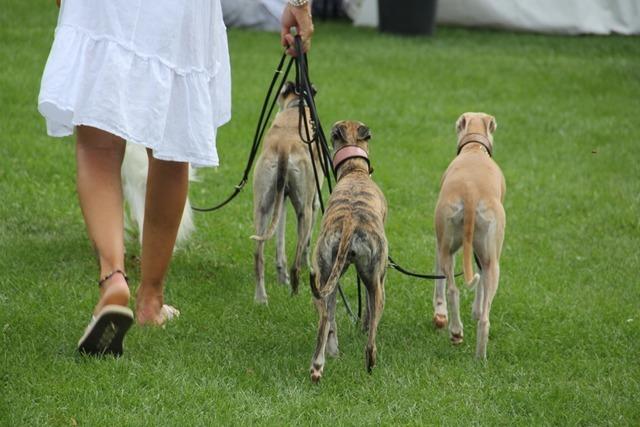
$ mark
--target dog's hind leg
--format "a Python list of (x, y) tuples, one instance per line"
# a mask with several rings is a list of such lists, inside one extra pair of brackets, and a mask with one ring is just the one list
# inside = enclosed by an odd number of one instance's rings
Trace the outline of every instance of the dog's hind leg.
[(369, 310), (369, 299), (368, 292), (365, 292), (364, 297), (365, 297), (364, 308), (360, 321), (361, 321), (362, 332), (364, 333), (368, 332), (368, 331), (370, 327), (371, 318)]
[(255, 250), (254, 255), (254, 270), (256, 282), (255, 294), (254, 295), (254, 300), (256, 303), (265, 304), (267, 303), (267, 295), (264, 280), (264, 241), (257, 241)]
[(369, 283), (365, 282), (368, 294), (368, 301), (370, 322), (368, 339), (365, 351), (365, 367), (370, 374), (376, 364), (377, 354), (376, 340), (378, 324), (382, 314), (384, 306), (384, 270), (383, 272), (374, 273), (372, 279)]
[(288, 272), (285, 246), (286, 240), (285, 236), (286, 228), (286, 209), (283, 207), (276, 230), (276, 267), (279, 284), (288, 285), (290, 280)]
[(482, 305), (484, 290), (486, 286), (485, 283), (486, 279), (486, 275), (484, 273), (484, 266), (483, 270), (480, 274), (480, 280), (476, 287), (474, 301), (472, 307), (472, 319), (476, 321), (480, 320), (482, 312)]
[[(254, 298), (256, 303), (265, 304), (267, 303), (267, 295), (265, 286), (264, 269), (264, 249), (265, 241), (257, 240), (254, 253), (254, 271), (256, 283)], [(268, 215), (264, 212), (268, 210), (264, 206), (260, 204), (260, 200), (256, 199), (254, 202), (255, 206), (254, 211), (254, 224), (257, 235), (261, 235), (267, 228)]]
[(483, 288), (481, 310), (477, 326), (477, 334), (476, 357), (480, 359), (486, 359), (487, 347), (489, 334), (490, 322), (489, 318), (492, 302), (498, 288), (500, 272), (499, 260), (500, 258), (504, 235), (504, 226), (505, 218), (504, 211), (501, 207), (496, 210), (496, 220), (491, 225), (488, 230), (486, 250), (487, 254), (479, 254), (482, 265), (482, 279), (481, 284)]
[[(445, 290), (446, 279), (436, 279), (434, 286), (433, 305), (434, 311), (433, 322), (435, 327), (439, 329), (446, 327), (448, 322), (447, 306)], [(441, 266), (439, 258), (439, 250), (437, 242), (435, 254), (436, 259), (435, 264), (435, 272), (439, 275), (444, 275), (444, 272)]]
[(314, 299), (314, 300), (319, 316), (318, 330), (316, 344), (316, 348), (312, 360), (310, 371), (311, 380), (314, 382), (318, 382), (322, 376), (325, 362), (325, 349), (327, 341), (329, 329), (328, 312), (327, 301), (324, 299)]
[(337, 330), (337, 324), (335, 319), (337, 298), (337, 287), (327, 298), (327, 303), (328, 317), (329, 327), (326, 351), (329, 356), (336, 357), (339, 355), (338, 343)]
[(477, 325), (477, 334), (476, 357), (480, 359), (486, 359), (486, 355), (489, 332), (490, 324), (489, 317), (492, 301), (497, 291), (499, 278), (499, 265), (497, 260), (493, 260), (487, 267), (483, 266), (483, 276), (482, 285), (484, 288), (482, 302), (482, 306), (480, 318)]
[(459, 344), (463, 342), (463, 327), (460, 315), (459, 296), (459, 290), (456, 285), (453, 270), (454, 260), (454, 254), (449, 253), (447, 249), (441, 249), (439, 255), (438, 255), (442, 273), (445, 274), (447, 286), (447, 295), (448, 305), (450, 309), (451, 315), (449, 323), (449, 331), (450, 339), (453, 344)]
[[(311, 229), (312, 229), (317, 219), (318, 213), (320, 210), (320, 204), (318, 196), (314, 190), (314, 195), (313, 199), (312, 210)], [(304, 249), (303, 258), (307, 264), (308, 268), (313, 272), (313, 266), (312, 266), (310, 254), (311, 239), (310, 237), (307, 244)], [(311, 238), (311, 232), (310, 235)]]
[(312, 209), (311, 203), (296, 207), (297, 217), (297, 242), (294, 262), (290, 272), (292, 293), (297, 295), (299, 284), (299, 278), (302, 267), (304, 252), (309, 243), (311, 235)]

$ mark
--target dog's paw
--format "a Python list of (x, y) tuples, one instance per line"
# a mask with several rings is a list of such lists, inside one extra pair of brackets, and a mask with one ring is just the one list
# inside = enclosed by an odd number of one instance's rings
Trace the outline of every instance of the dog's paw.
[(254, 296), (254, 302), (257, 304), (263, 305), (267, 305), (268, 303), (268, 298), (266, 294), (258, 293), (257, 292)]
[(463, 334), (461, 333), (451, 333), (450, 339), (452, 344), (455, 345), (459, 345), (463, 343)]
[(377, 354), (377, 349), (374, 347), (367, 347), (365, 350), (365, 364), (367, 372), (371, 375), (372, 371), (376, 364)]
[(277, 271), (278, 281), (281, 285), (288, 286), (290, 285), (290, 277), (289, 275), (286, 267), (277, 267)]
[(323, 370), (323, 366), (318, 365), (314, 364), (311, 368), (310, 373), (310, 378), (313, 383), (318, 383), (320, 380), (322, 376)]
[(435, 328), (440, 329), (444, 328), (447, 326), (448, 322), (447, 316), (444, 314), (440, 314), (436, 313), (433, 318), (433, 323), (435, 327)]

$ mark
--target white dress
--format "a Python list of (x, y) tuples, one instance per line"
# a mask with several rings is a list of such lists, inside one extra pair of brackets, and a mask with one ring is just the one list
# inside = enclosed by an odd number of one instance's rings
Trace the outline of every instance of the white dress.
[(53, 43), (42, 78), (37, 108), (46, 119), (48, 135), (59, 137), (71, 135), (75, 125), (88, 125), (108, 131), (129, 141), (152, 149), (154, 157), (164, 160), (186, 161), (195, 166), (218, 166), (218, 158), (215, 143), (216, 129), (230, 119), (231, 102), (230, 98), (231, 86), (227, 38), (219, 0), (63, 0)]

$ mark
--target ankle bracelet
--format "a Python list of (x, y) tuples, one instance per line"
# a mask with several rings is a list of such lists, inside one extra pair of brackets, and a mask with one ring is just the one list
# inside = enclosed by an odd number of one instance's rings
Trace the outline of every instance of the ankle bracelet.
[(103, 284), (113, 276), (118, 273), (122, 275), (124, 278), (128, 286), (128, 277), (122, 270), (118, 269), (116, 269), (108, 274), (103, 278), (98, 281), (99, 288), (100, 286), (101, 288)]

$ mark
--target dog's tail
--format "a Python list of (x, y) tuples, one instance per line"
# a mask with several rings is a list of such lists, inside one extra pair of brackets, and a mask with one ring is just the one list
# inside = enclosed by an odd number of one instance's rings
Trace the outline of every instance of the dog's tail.
[(315, 289), (312, 288), (312, 292), (316, 298), (325, 298), (334, 291), (338, 283), (338, 281), (346, 265), (348, 253), (350, 249), (354, 228), (352, 221), (347, 221), (342, 231), (340, 241), (333, 266), (330, 275), (322, 289), (317, 289), (317, 284), (315, 280), (311, 283)]
[(475, 225), (475, 214), (476, 204), (470, 201), (464, 204), (463, 235), (463, 266), (464, 278), (467, 288), (473, 288), (478, 283), (479, 277), (478, 273), (474, 273), (472, 260), (473, 254), (473, 237)]
[(274, 234), (278, 224), (283, 206), (288, 163), (289, 153), (285, 150), (280, 150), (278, 154), (277, 170), (276, 175), (276, 186), (274, 200), (275, 202), (271, 222), (266, 232), (262, 236), (252, 235), (251, 239), (259, 241), (264, 241), (270, 239)]

